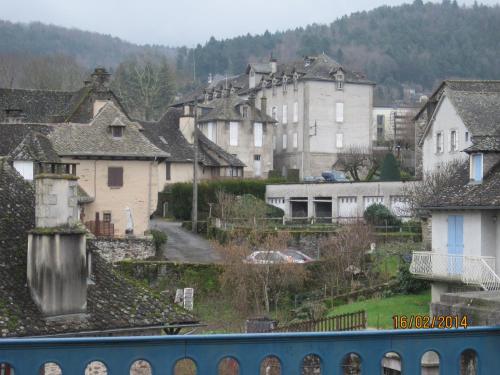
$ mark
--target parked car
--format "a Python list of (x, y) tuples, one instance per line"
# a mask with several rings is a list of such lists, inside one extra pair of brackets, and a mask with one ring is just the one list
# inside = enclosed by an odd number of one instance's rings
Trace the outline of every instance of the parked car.
[(295, 250), (290, 250), (276, 251), (273, 250), (269, 251), (255, 251), (245, 258), (244, 263), (261, 264), (266, 264), (289, 263), (296, 263), (300, 264), (307, 263), (314, 261), (312, 258), (299, 251)]
[(321, 176), (305, 176), (303, 180), (304, 182), (309, 183), (321, 182), (325, 182), (325, 178)]
[(326, 171), (322, 173), (322, 177), (328, 182), (344, 182), (349, 181), (344, 173), (340, 171), (334, 171)]

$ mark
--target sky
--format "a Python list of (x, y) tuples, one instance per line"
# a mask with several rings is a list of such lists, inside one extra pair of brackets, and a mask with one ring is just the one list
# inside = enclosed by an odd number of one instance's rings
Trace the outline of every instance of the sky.
[[(254, 0), (250, 1), (230, 0), (96, 0), (0, 0), (0, 19), (16, 22), (29, 22), (34, 21), (108, 34), (137, 44), (158, 44), (174, 46), (204, 44), (212, 35), (217, 39), (229, 38), (245, 34), (261, 34), (267, 30), (271, 32), (303, 26), (313, 23), (330, 23), (338, 18), (356, 11), (369, 10), (381, 5), (398, 5), (409, 1), (391, 0), (352, 0), (348, 1), (322, 0)], [(479, 3), (496, 4), (499, 0), (480, 0)], [(472, 4), (475, 0), (458, 0), (459, 4)]]

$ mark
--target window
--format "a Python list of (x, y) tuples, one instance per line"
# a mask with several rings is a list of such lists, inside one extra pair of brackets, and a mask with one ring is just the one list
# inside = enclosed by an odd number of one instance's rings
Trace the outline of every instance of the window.
[(171, 180), (171, 163), (169, 162), (164, 163), (166, 164), (166, 180)]
[(123, 135), (123, 127), (119, 126), (112, 126), (112, 134), (113, 138), (121, 138)]
[(483, 154), (479, 153), (475, 154), (472, 154), (470, 160), (470, 179), (475, 182), (482, 182), (483, 176)]
[(254, 155), (254, 174), (256, 177), (260, 177), (261, 175), (261, 155)]
[(18, 160), (14, 161), (13, 165), (17, 172), (26, 180), (33, 180), (34, 174), (34, 166), (32, 161), (25, 161)]
[(442, 153), (443, 151), (443, 146), (444, 142), (443, 137), (443, 133), (441, 132), (437, 132), (436, 135), (436, 153)]
[(210, 141), (215, 142), (216, 142), (216, 124), (212, 122), (209, 122), (207, 125), (207, 137)]
[(293, 147), (296, 148), (298, 147), (298, 134), (299, 133), (295, 132), (293, 134)]
[(344, 121), (344, 103), (340, 102), (339, 102), (337, 103), (336, 104), (336, 122), (341, 123)]
[(299, 106), (297, 101), (295, 101), (293, 107), (293, 122), (296, 123), (298, 122), (299, 116), (298, 111), (299, 113)]
[(288, 79), (285, 75), (282, 80), (282, 86), (283, 94), (286, 94), (287, 92), (287, 83)]
[(469, 133), (467, 130), (465, 133), (465, 142), (468, 142), (469, 140)]
[(122, 187), (123, 185), (123, 168), (121, 167), (108, 167), (108, 186), (111, 187)]
[(336, 148), (338, 149), (343, 148), (343, 134), (341, 133), (337, 133), (336, 136)]
[(258, 122), (254, 123), (254, 146), (257, 147), (262, 147), (263, 139), (263, 127), (262, 123), (256, 123)]
[(450, 152), (457, 151), (458, 147), (457, 140), (457, 132), (454, 130), (453, 129), (450, 133)]
[(282, 139), (282, 149), (285, 150), (287, 149), (287, 134), (283, 134)]
[(103, 212), (103, 221), (106, 222), (111, 222), (112, 220), (111, 213), (110, 211), (107, 211)]
[(384, 138), (384, 128), (382, 127), (377, 127), (377, 139), (379, 140), (383, 140)]
[(343, 90), (343, 81), (338, 81), (337, 80), (336, 85), (337, 90)]
[(336, 76), (336, 86), (337, 90), (343, 90), (344, 79), (344, 75), (342, 73), (338, 73)]
[(385, 115), (381, 114), (383, 115), (377, 115), (377, 126), (383, 126), (385, 122)]
[(244, 118), (248, 118), (248, 108), (247, 106), (243, 106), (242, 109), (242, 117)]
[(261, 159), (261, 155), (254, 155), (254, 161), (260, 161)]
[(238, 122), (230, 122), (230, 146), (237, 146), (238, 144)]
[(287, 104), (283, 104), (282, 113), (282, 123), (285, 124), (288, 122), (287, 119)]
[(277, 108), (278, 107), (274, 106), (273, 105), (271, 115), (274, 120), (278, 120), (277, 112)]

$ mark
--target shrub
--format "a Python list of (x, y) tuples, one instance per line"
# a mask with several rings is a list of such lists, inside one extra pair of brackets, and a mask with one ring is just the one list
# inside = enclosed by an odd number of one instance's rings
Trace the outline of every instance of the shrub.
[(401, 178), (400, 170), (396, 159), (392, 153), (388, 153), (385, 157), (382, 165), (380, 177), (380, 181), (399, 181)]
[(161, 249), (163, 245), (167, 242), (168, 237), (164, 232), (157, 230), (152, 229), (150, 232), (153, 238), (156, 254), (159, 255), (161, 254)]
[(402, 261), (400, 264), (399, 270), (397, 278), (398, 292), (405, 294), (416, 294), (422, 291), (429, 289), (430, 284), (428, 281), (419, 279), (413, 276), (409, 270), (409, 263)]
[(389, 209), (381, 203), (376, 203), (369, 206), (365, 211), (363, 216), (367, 223), (377, 226), (387, 225), (390, 226), (400, 225), (401, 221), (391, 213)]

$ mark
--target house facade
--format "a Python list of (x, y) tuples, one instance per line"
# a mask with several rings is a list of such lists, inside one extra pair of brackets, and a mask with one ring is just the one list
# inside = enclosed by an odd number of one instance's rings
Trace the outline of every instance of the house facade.
[(245, 172), (245, 177), (258, 178), (267, 178), (269, 171), (273, 169), (273, 137), (275, 120), (266, 114), (265, 107), (265, 98), (261, 101), (260, 107), (264, 106), (264, 111), (257, 108), (255, 98), (253, 94), (246, 100), (227, 89), (223, 89), (219, 96), (204, 102), (201, 106), (201, 115), (198, 119), (198, 126), (204, 136), (230, 154), (239, 159), (246, 165)]
[(142, 132), (142, 126), (137, 122), (131, 121), (113, 102), (108, 102), (88, 124), (69, 123), (56, 126), (48, 136), (62, 161), (68, 163), (75, 163), (79, 185), (92, 199), (82, 205), (81, 219), (90, 226), (95, 222), (101, 222), (102, 229), (111, 232), (102, 234), (122, 236), (128, 234), (143, 235), (148, 228), (150, 215), (155, 211), (157, 203), (159, 165), (169, 154), (152, 144)]
[(249, 81), (249, 90), (255, 90), (258, 106), (265, 97), (267, 106), (267, 114), (276, 120), (274, 150), (274, 168), (286, 175), (288, 169), (298, 169), (301, 177), (321, 174), (324, 170), (331, 170), (336, 160), (336, 155), (350, 146), (356, 146), (371, 149), (372, 132), (373, 84), (360, 73), (352, 72), (324, 54), (288, 64), (279, 64), (273, 60), (269, 62), (267, 70), (264, 64), (250, 64), (247, 69)]
[[(432, 223), (432, 251), (414, 252), (410, 270), (416, 275), (432, 281), (432, 301), (437, 302), (441, 294), (451, 291), (467, 289), (500, 290), (500, 224), (497, 219), (500, 212), (500, 98), (499, 83), (472, 81), (450, 83), (453, 89), (446, 88), (447, 83), (443, 83), (445, 89), (439, 98), (432, 98), (435, 108), (429, 117), (431, 122), (428, 127), (423, 139), (424, 167), (428, 171), (436, 170), (441, 163), (458, 159), (457, 169), (436, 195), (428, 198), (422, 208), (429, 212)], [(453, 147), (454, 131), (458, 140), (458, 150)]]
[[(158, 123), (141, 122), (144, 135), (155, 145), (162, 150), (169, 153), (164, 162), (159, 163), (158, 178), (158, 187), (161, 192), (166, 185), (178, 182), (189, 182), (193, 181), (194, 153), (194, 133), (195, 129), (194, 108), (189, 106), (181, 108), (170, 107)], [(227, 152), (209, 139), (198, 128), (197, 132), (198, 146), (198, 175), (200, 180), (204, 180), (224, 178), (243, 178), (245, 165), (241, 160)]]

